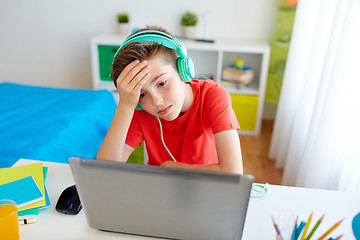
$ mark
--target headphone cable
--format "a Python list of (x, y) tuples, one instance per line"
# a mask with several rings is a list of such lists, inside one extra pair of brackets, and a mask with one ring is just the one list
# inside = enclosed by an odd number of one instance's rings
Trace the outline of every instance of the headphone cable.
[(254, 183), (253, 185), (252, 183), (252, 187), (251, 190), (256, 193), (255, 194), (251, 194), (250, 198), (262, 198), (266, 196), (267, 196), (268, 192), (269, 183), (261, 184)]
[[(269, 184), (267, 183), (265, 184), (253, 184), (252, 187), (252, 191), (256, 192), (258, 194), (251, 194), (250, 198), (261, 198), (266, 196), (268, 192), (268, 188)], [(163, 145), (173, 160), (173, 161), (177, 162), (176, 160), (171, 153), (167, 147), (164, 141), (163, 136), (162, 125), (160, 119), (157, 117), (156, 117), (159, 123), (160, 129), (161, 138)]]
[(167, 151), (171, 157), (175, 162), (177, 162), (176, 160), (171, 153), (167, 147), (164, 141), (163, 136), (162, 125), (160, 119), (157, 117), (156, 117), (159, 123), (160, 129), (161, 139), (164, 146)]

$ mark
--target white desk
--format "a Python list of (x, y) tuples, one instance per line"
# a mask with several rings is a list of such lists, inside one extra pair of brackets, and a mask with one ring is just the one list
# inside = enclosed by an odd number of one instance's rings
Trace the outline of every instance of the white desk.
[[(314, 224), (321, 215), (326, 214), (322, 223), (316, 231), (322, 234), (336, 222), (345, 217), (345, 219), (339, 227), (330, 235), (334, 237), (344, 233), (342, 240), (355, 239), (352, 232), (351, 223), (354, 216), (360, 212), (360, 196), (349, 193), (333, 191), (309, 189), (290, 187), (270, 185), (268, 195), (263, 198), (250, 200), (243, 236), (243, 240), (258, 240), (275, 239), (275, 231), (271, 219), (272, 214), (276, 219), (283, 210), (288, 210), (292, 211), (294, 215), (299, 215), (299, 219), (306, 221), (312, 211), (314, 211), (314, 217), (312, 223)], [(55, 209), (56, 202), (61, 192), (67, 187), (75, 183), (69, 165), (49, 162), (42, 162), (49, 168), (46, 183), (47, 188), (52, 206), (47, 209), (41, 210), (36, 223), (20, 226), (20, 239), (26, 240), (29, 239), (45, 240), (52, 239), (74, 239), (78, 240), (107, 239), (158, 239), (156, 238), (148, 238), (137, 236), (99, 231), (91, 228), (87, 226), (85, 215), (83, 210), (77, 215), (73, 216), (60, 214)], [(21, 160), (22, 163), (31, 163), (34, 161), (28, 160)]]

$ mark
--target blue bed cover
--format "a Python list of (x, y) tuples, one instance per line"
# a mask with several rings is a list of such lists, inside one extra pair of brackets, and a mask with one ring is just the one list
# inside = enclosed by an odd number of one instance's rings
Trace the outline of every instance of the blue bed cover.
[(0, 167), (9, 167), (21, 158), (67, 163), (69, 157), (74, 156), (90, 158), (94, 158), (102, 142), (109, 127), (116, 108), (116, 104), (110, 91), (104, 90), (66, 89), (31, 86), (12, 83), (0, 83)]

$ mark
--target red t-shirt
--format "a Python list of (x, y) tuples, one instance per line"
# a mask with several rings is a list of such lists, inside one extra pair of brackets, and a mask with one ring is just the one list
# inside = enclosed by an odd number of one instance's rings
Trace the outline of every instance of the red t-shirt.
[[(230, 96), (226, 89), (212, 80), (193, 80), (189, 82), (192, 88), (194, 97), (193, 102), (187, 112), (172, 121), (161, 120), (163, 131), (163, 137), (166, 145), (176, 160), (183, 163), (205, 165), (218, 163), (218, 158), (215, 143), (215, 139), (214, 134), (223, 131), (233, 129), (240, 129), (239, 125), (234, 112), (231, 106)], [(172, 159), (162, 143), (159, 123), (156, 117), (143, 110), (141, 111), (135, 110), (125, 143), (134, 148), (136, 148), (144, 139), (149, 158), (148, 164), (153, 165), (159, 165), (163, 162)]]

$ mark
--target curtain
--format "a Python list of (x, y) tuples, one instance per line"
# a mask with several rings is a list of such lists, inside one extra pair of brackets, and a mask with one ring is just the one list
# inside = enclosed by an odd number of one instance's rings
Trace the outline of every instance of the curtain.
[(298, 4), (281, 93), (279, 101), (269, 153), (269, 157), (276, 160), (276, 167), (284, 168), (283, 185), (360, 192), (360, 0), (300, 0)]

